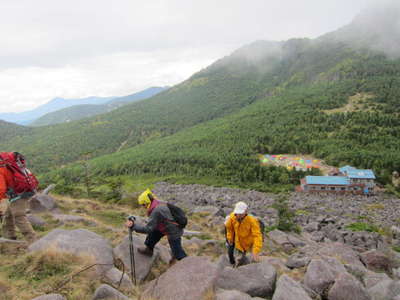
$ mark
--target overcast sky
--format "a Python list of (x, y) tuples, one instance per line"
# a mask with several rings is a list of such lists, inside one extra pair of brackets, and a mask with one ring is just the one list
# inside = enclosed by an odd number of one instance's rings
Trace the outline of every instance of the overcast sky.
[(241, 46), (257, 40), (285, 40), (295, 37), (316, 37), (346, 24), (366, 6), (379, 0), (181, 0), (113, 0), (0, 0), (0, 112), (14, 112), (27, 110), (50, 101), (53, 97), (78, 98), (93, 96), (118, 96), (130, 94), (152, 86), (174, 85)]

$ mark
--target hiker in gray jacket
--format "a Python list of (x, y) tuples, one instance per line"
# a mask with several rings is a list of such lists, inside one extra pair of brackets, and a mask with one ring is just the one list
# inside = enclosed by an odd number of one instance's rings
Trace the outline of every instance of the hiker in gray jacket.
[(148, 189), (138, 197), (138, 204), (147, 208), (147, 214), (149, 217), (149, 221), (145, 226), (135, 223), (131, 217), (127, 222), (127, 226), (132, 228), (135, 232), (147, 234), (147, 236), (143, 247), (138, 247), (138, 252), (139, 252), (145, 255), (152, 256), (155, 245), (159, 242), (162, 237), (166, 235), (172, 252), (172, 258), (169, 264), (173, 264), (176, 260), (180, 260), (187, 256), (182, 246), (181, 238), (183, 234), (183, 229), (175, 221), (170, 210), (165, 202), (162, 202), (155, 197), (151, 190)]

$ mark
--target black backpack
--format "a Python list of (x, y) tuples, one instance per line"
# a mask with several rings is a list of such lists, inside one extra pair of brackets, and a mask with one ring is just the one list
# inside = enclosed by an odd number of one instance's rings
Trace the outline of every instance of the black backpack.
[(171, 203), (167, 203), (167, 206), (169, 209), (173, 218), (180, 228), (185, 228), (188, 222), (188, 220), (185, 213), (182, 209), (175, 205)]
[(262, 236), (262, 240), (264, 243), (265, 228), (265, 224), (262, 220), (261, 218), (257, 217), (256, 217), (259, 222), (260, 229)]

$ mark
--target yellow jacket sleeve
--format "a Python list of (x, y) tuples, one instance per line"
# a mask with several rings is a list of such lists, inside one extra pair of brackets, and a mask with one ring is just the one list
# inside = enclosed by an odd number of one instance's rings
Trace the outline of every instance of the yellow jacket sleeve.
[(233, 244), (234, 242), (234, 227), (232, 222), (232, 218), (230, 217), (229, 217), (225, 224), (226, 230), (227, 239), (229, 243)]
[(257, 218), (253, 218), (252, 222), (251, 233), (253, 237), (254, 242), (253, 245), (252, 250), (254, 254), (257, 254), (261, 252), (263, 240), (262, 239), (262, 235), (259, 222)]

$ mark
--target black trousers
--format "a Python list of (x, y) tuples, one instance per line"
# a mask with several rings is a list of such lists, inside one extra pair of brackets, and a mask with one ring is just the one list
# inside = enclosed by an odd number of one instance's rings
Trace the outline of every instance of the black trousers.
[[(178, 260), (180, 260), (187, 256), (182, 246), (181, 239), (181, 237), (174, 239), (168, 238), (168, 241), (171, 249), (172, 255), (172, 256)], [(155, 231), (150, 232), (147, 236), (144, 244), (150, 249), (154, 249), (155, 245), (160, 241), (160, 239), (165, 235), (158, 230), (153, 230)]]

